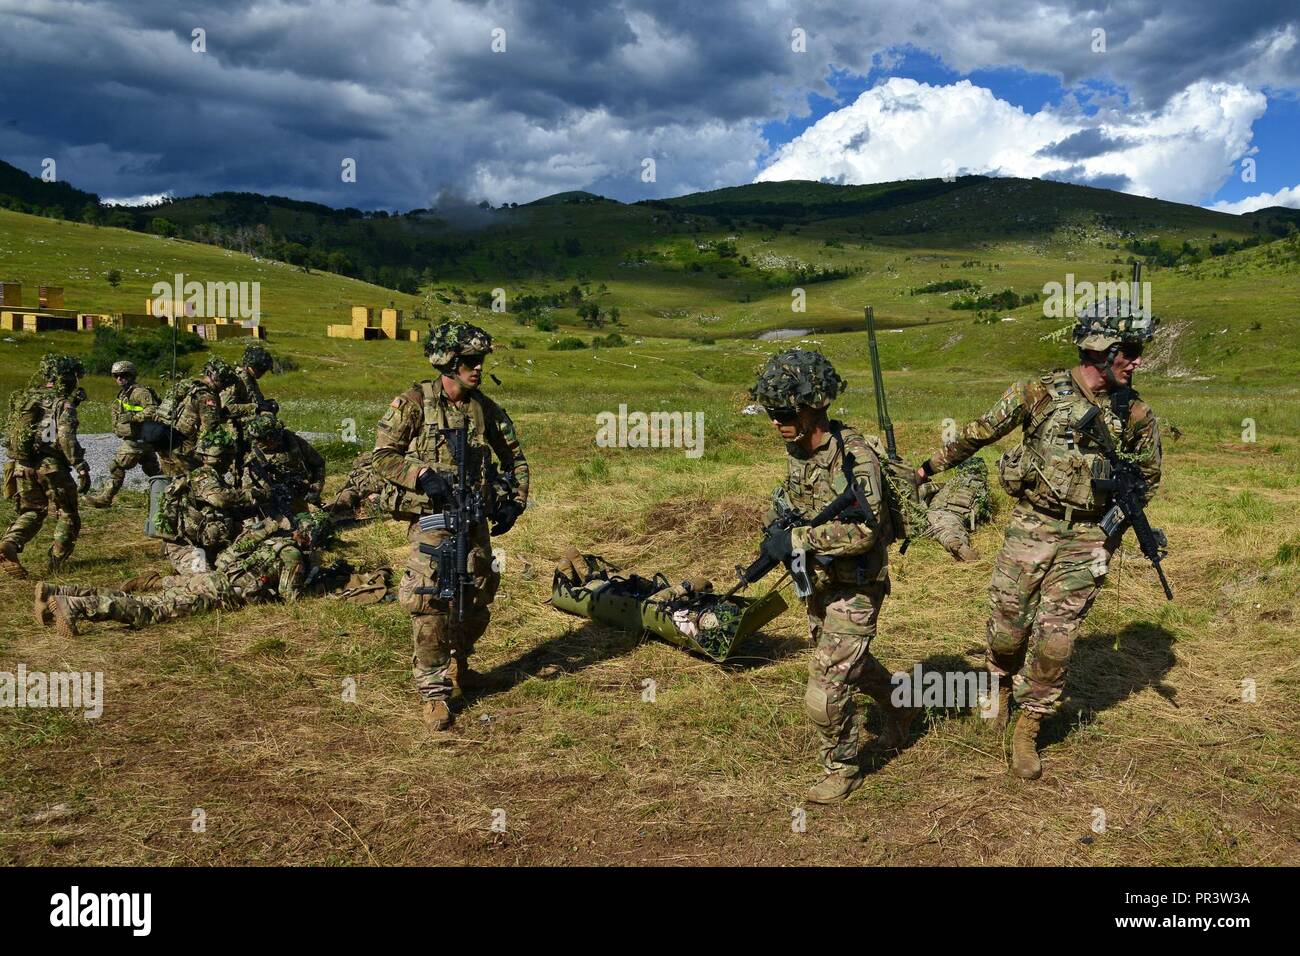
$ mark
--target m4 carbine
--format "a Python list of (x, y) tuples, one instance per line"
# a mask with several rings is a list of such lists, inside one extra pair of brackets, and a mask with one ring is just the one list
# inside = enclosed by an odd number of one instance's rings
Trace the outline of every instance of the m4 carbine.
[[(467, 427), (461, 426), (441, 430), (456, 466), (456, 479), (449, 496), (442, 495), (442, 510), (420, 517), (419, 522), (420, 532), (445, 531), (451, 536), (437, 545), (420, 543), (419, 551), (436, 559), (437, 586), (416, 588), (415, 593), (432, 594), (449, 601), (454, 620), (463, 621), (469, 590), (473, 584), (473, 576), (469, 568), (469, 555), (473, 530), (486, 519), (486, 507), (482, 490), (469, 487), (467, 476)], [(435, 507), (440, 503), (435, 500), (430, 503)]]
[(1120, 454), (1097, 406), (1092, 406), (1079, 420), (1076, 426), (1078, 434), (1092, 438), (1100, 449), (1109, 468), (1109, 475), (1093, 473), (1092, 483), (1096, 490), (1109, 493), (1112, 506), (1101, 519), (1100, 526), (1107, 536), (1122, 535), (1126, 527), (1132, 526), (1142, 554), (1153, 564), (1167, 599), (1173, 601), (1173, 592), (1160, 563), (1167, 553), (1167, 539), (1162, 531), (1151, 526), (1144, 512), (1147, 482), (1136, 462)]

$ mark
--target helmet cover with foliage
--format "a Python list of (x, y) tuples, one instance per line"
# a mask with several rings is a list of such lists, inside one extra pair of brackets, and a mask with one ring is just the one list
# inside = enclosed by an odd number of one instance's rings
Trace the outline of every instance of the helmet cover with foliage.
[(1145, 343), (1152, 339), (1159, 324), (1159, 319), (1151, 315), (1101, 314), (1103, 310), (1098, 309), (1091, 315), (1080, 315), (1072, 333), (1073, 342), (1080, 349), (1092, 351), (1104, 351), (1115, 345), (1123, 343)]
[(752, 398), (767, 407), (791, 407), (804, 406), (818, 409), (826, 407), (847, 388), (847, 384), (836, 372), (829, 360), (819, 352), (792, 348), (772, 356), (759, 371), (757, 382), (750, 392)]
[(120, 360), (113, 363), (110, 370), (110, 374), (115, 377), (120, 376), (135, 378), (138, 374), (136, 366), (131, 362), (127, 360)]
[(255, 416), (246, 426), (246, 431), (249, 436), (260, 443), (274, 441), (281, 437), (282, 425), (273, 414), (262, 413)]
[(235, 369), (222, 359), (214, 356), (203, 365), (201, 373), (204, 377), (208, 378), (220, 388), (224, 388), (232, 384), (236, 381)]
[(205, 458), (220, 459), (234, 454), (237, 446), (237, 438), (232, 429), (225, 425), (217, 425), (206, 430), (200, 435), (195, 452), (201, 457)]
[(309, 540), (308, 547), (313, 548), (319, 547), (329, 539), (333, 530), (333, 522), (325, 511), (301, 512), (295, 516), (295, 531), (305, 535)]
[(263, 372), (268, 372), (272, 369), (274, 362), (272, 355), (266, 348), (258, 344), (249, 344), (245, 349), (241, 362), (242, 366)]
[(430, 330), (425, 343), (424, 351), (432, 366), (441, 370), (451, 367), (462, 357), (473, 355), (485, 355), (492, 352), (492, 339), (489, 333), (483, 329), (468, 323), (452, 321), (445, 322)]
[(80, 360), (72, 356), (48, 353), (42, 357), (38, 373), (39, 383), (60, 384), (64, 392), (70, 394), (75, 387), (78, 379), (85, 374), (85, 368)]

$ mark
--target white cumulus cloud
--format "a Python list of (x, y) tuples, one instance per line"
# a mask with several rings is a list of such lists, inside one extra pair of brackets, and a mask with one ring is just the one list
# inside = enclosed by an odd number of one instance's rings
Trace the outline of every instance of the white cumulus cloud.
[(1274, 193), (1265, 192), (1236, 201), (1219, 201), (1208, 207), (1214, 210), (1238, 215), (1273, 206), (1280, 206), (1292, 208), (1300, 208), (1300, 184), (1292, 187), (1285, 187)]
[(1170, 98), (1160, 109), (1150, 111), (1105, 109), (1086, 117), (1074, 110), (1028, 112), (967, 81), (938, 86), (893, 77), (861, 94), (855, 102), (826, 116), (777, 151), (755, 181), (811, 179), (855, 184), (966, 173), (1061, 179), (1181, 202), (1203, 202), (1215, 193), (1233, 172), (1233, 163), (1250, 149), (1253, 122), (1266, 111), (1266, 96), (1240, 84), (1197, 82)]

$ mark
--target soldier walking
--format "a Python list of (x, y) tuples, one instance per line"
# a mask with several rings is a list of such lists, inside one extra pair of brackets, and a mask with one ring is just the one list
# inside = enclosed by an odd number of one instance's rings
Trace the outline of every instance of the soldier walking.
[(1081, 319), (1072, 332), (1080, 361), (1071, 369), (1057, 369), (1009, 387), (992, 410), (964, 426), (957, 438), (930, 457), (917, 471), (921, 480), (963, 462), (979, 449), (1020, 428), (1022, 443), (1002, 457), (999, 468), (1002, 486), (1017, 502), (1010, 518), (1003, 547), (996, 561), (989, 591), (991, 614), (987, 624), (987, 669), (1000, 685), (996, 727), (1005, 730), (1012, 700), (1022, 711), (1013, 731), (1011, 770), (1024, 779), (1037, 779), (1043, 770), (1036, 746), (1042, 719), (1058, 710), (1074, 641), (1105, 579), (1109, 558), (1118, 546), (1122, 528), (1109, 539), (1098, 523), (1110, 506), (1109, 493), (1098, 490), (1092, 481), (1107, 468), (1097, 443), (1074, 427), (1095, 406), (1121, 453), (1134, 458), (1147, 482), (1148, 497), (1155, 492), (1161, 476), (1161, 436), (1155, 415), (1130, 384), (1141, 363), (1144, 344), (1153, 337), (1158, 321), (1150, 316), (1109, 315)]
[[(78, 425), (77, 408), (78, 378), (85, 373), (82, 363), (75, 357), (46, 354), (30, 387), (11, 396), (6, 433), (5, 497), (16, 501), (17, 516), (0, 541), (0, 571), (22, 579), (28, 575), (18, 556), (38, 532), (51, 512), (55, 518), (52, 544), (48, 552), (47, 573), (55, 573), (71, 556), (81, 527), (77, 495), (90, 489), (90, 472), (77, 436)], [(74, 469), (78, 477), (75, 485), (69, 472)]]
[(828, 406), (846, 386), (829, 361), (818, 352), (796, 349), (774, 355), (761, 370), (750, 397), (762, 404), (787, 449), (787, 475), (782, 486), (790, 507), (809, 520), (855, 482), (872, 514), (825, 522), (817, 527), (794, 526), (775, 547), (783, 559), (802, 553), (813, 586), (806, 598), (809, 631), (813, 647), (804, 705), (818, 735), (824, 777), (806, 794), (810, 802), (828, 803), (844, 799), (862, 783), (860, 734), (853, 695), (860, 690), (873, 698), (884, 713), (885, 728), (877, 744), (883, 751), (904, 747), (919, 709), (892, 706), (892, 675), (870, 652), (881, 608), (890, 588), (887, 550), (894, 533), (884, 496), (881, 458), (860, 432), (828, 417)]
[(141, 440), (141, 429), (159, 403), (159, 398), (152, 388), (137, 383), (137, 368), (132, 362), (123, 360), (113, 363), (111, 373), (120, 388), (111, 408), (113, 433), (123, 440), (109, 468), (110, 482), (101, 492), (85, 496), (87, 501), (95, 508), (109, 508), (123, 485), (127, 472), (138, 465), (146, 476), (151, 477), (159, 474), (161, 470), (157, 454), (151, 445)]
[(524, 510), (528, 495), (528, 467), (509, 415), (479, 389), (484, 361), (492, 349), (490, 335), (480, 327), (453, 321), (431, 330), (424, 351), (439, 376), (419, 383), (393, 399), (378, 426), (372, 466), (376, 474), (403, 490), (411, 551), (398, 591), (400, 603), (411, 613), (414, 649), (412, 678), (423, 703), (423, 719), (432, 730), (444, 731), (454, 724), (450, 704), (454, 685), (470, 688), (475, 676), (468, 666), (469, 655), (487, 627), (500, 576), (493, 564), (487, 522), (474, 529), (468, 564), (475, 581), (471, 605), (465, 608), (463, 622), (451, 620), (449, 601), (418, 589), (436, 589), (438, 573), (432, 558), (418, 549), (421, 544), (436, 546), (449, 538), (447, 531), (422, 532), (413, 506), (438, 511), (450, 502), (458, 463), (452, 459), (444, 429), (467, 427), (467, 480), (487, 497), (491, 496), (490, 465), (494, 455), (502, 474), (514, 477), (513, 494), (496, 497), (491, 510), (491, 535), (505, 534)]

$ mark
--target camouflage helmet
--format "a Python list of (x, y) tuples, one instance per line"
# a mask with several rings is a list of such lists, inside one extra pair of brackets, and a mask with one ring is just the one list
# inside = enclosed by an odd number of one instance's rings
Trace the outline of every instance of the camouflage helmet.
[(262, 413), (255, 416), (246, 426), (246, 432), (251, 438), (259, 442), (271, 441), (279, 436), (283, 427), (273, 414)]
[(260, 344), (249, 344), (245, 349), (241, 361), (241, 365), (256, 371), (268, 372), (272, 369), (274, 362), (270, 352)]
[(214, 382), (218, 387), (223, 388), (232, 384), (236, 381), (235, 369), (222, 359), (214, 356), (207, 361), (202, 367), (201, 374)]
[(333, 531), (333, 522), (325, 511), (301, 512), (295, 516), (295, 531), (306, 535), (310, 541), (308, 548), (315, 548), (320, 546), (329, 539)]
[(492, 351), (492, 338), (488, 332), (472, 324), (449, 320), (430, 330), (423, 349), (431, 364), (441, 370), (453, 365), (461, 357), (472, 355), (486, 355)]
[(829, 360), (819, 352), (800, 349), (790, 349), (772, 356), (759, 371), (757, 382), (750, 392), (752, 398), (767, 407), (791, 407), (804, 406), (817, 409), (826, 408), (832, 400), (846, 389), (847, 384), (836, 372)]
[(120, 360), (113, 363), (110, 370), (110, 374), (115, 377), (120, 376), (125, 376), (135, 378), (138, 374), (136, 366), (132, 362), (125, 360)]
[(233, 431), (226, 425), (218, 425), (209, 428), (200, 435), (195, 451), (197, 455), (203, 458), (219, 459), (234, 454), (237, 446), (237, 438)]
[(61, 383), (69, 392), (74, 387), (78, 378), (85, 374), (85, 369), (81, 361), (77, 357), (47, 353), (41, 360), (38, 376), (43, 383)]
[(1125, 342), (1145, 343), (1152, 339), (1159, 324), (1158, 318), (1149, 314), (1106, 314), (1104, 309), (1090, 310), (1092, 314), (1081, 315), (1072, 331), (1072, 340), (1080, 350), (1105, 351), (1115, 345)]

